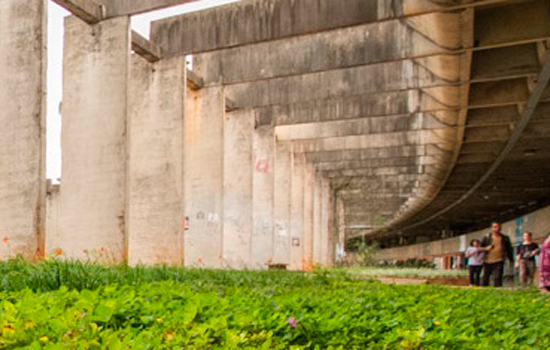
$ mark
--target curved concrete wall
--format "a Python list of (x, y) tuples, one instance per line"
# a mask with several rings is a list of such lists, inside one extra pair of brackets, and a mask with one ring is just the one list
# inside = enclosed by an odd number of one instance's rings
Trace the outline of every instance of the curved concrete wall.
[[(479, 239), (484, 235), (490, 231), (489, 226), (485, 229), (473, 232), (464, 235), (442, 240), (431, 242), (400, 247), (380, 250), (376, 255), (376, 260), (385, 260), (389, 261), (394, 260), (406, 260), (412, 258), (425, 258), (429, 259), (449, 255), (456, 255), (464, 252), (471, 240), (475, 238)], [(502, 227), (502, 231), (511, 238), (513, 245), (521, 242), (523, 232), (528, 231), (532, 232), (535, 241), (540, 242), (546, 238), (550, 233), (550, 206), (507, 222), (503, 223)]]

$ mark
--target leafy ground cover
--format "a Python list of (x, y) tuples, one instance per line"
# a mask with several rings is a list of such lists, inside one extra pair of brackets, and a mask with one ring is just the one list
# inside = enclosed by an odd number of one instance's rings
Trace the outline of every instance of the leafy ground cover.
[(405, 268), (383, 267), (379, 268), (375, 267), (358, 267), (347, 269), (346, 272), (353, 275), (369, 277), (375, 277), (379, 276), (388, 277), (401, 277), (405, 278), (410, 277), (431, 278), (446, 277), (454, 278), (459, 277), (468, 277), (468, 270), (445, 270), (439, 269), (417, 268)]
[[(344, 273), (323, 272), (311, 274), (272, 272), (186, 270), (169, 268), (133, 269), (125, 267), (108, 268), (85, 264), (52, 262), (35, 265), (13, 262), (0, 265), (0, 271), (15, 275), (17, 283), (3, 280), (0, 293), (0, 348), (9, 349), (263, 349), (550, 349), (549, 299), (532, 291), (475, 290), (428, 286), (395, 286), (362, 279), (355, 279)], [(81, 278), (98, 274), (92, 288), (87, 288)], [(58, 278), (62, 281), (46, 284), (48, 278)], [(31, 288), (23, 287), (23, 281), (34, 282)], [(40, 272), (48, 275), (38, 278)]]

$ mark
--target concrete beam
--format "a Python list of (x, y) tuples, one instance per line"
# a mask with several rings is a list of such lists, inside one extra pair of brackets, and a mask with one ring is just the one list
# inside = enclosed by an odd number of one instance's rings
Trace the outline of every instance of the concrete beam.
[(346, 27), (392, 19), (423, 15), (444, 11), (450, 12), (471, 7), (510, 2), (506, 0), (496, 0), (481, 1), (455, 6), (451, 3), (442, 5), (429, 2), (420, 2), (413, 0), (402, 0), (398, 1), (388, 0), (377, 1), (347, 0), (345, 6), (338, 0), (305, 0), (298, 2), (291, 0), (280, 0), (275, 2), (270, 0), (251, 1), (175, 17), (152, 23), (152, 39), (167, 49), (166, 54), (171, 55), (195, 54), (203, 52), (298, 36)]
[(302, 152), (306, 153), (328, 151), (340, 151), (354, 149), (396, 147), (412, 145), (430, 145), (428, 144), (438, 145), (441, 149), (446, 151), (453, 150), (454, 144), (455, 130), (451, 128), (446, 129), (426, 130), (401, 132), (382, 134), (362, 135), (352, 136), (334, 137), (311, 140), (305, 140), (293, 141), (295, 152)]
[(199, 0), (100, 0), (105, 4), (106, 10), (106, 18), (108, 18), (131, 15), (130, 16), (163, 9), (170, 7), (181, 5), (198, 1)]
[(413, 157), (409, 158), (388, 158), (364, 160), (348, 161), (322, 162), (315, 164), (316, 168), (321, 171), (331, 171), (343, 169), (362, 169), (374, 167), (374, 168), (381, 167), (395, 167), (419, 165), (438, 165), (442, 162), (440, 159), (433, 157)]
[(235, 103), (235, 102), (228, 98), (225, 98), (225, 111), (227, 112), (231, 112), (239, 109), (239, 108)]
[(468, 112), (467, 127), (471, 127), (493, 125), (508, 125), (516, 122), (520, 114), (517, 105), (509, 105), (507, 106), (499, 106), (491, 108), (484, 108), (470, 109)]
[(387, 158), (410, 157), (422, 156), (426, 155), (426, 147), (413, 145), (413, 146), (392, 147), (384, 148), (371, 148), (356, 150), (332, 151), (328, 151), (313, 153), (306, 153), (306, 161), (313, 163), (325, 161), (338, 161), (359, 160), (374, 159)]
[(493, 106), (512, 105), (526, 102), (530, 94), (527, 79), (522, 78), (508, 80), (496, 81), (474, 84), (471, 85), (469, 102), (470, 108), (493, 107)]
[(137, 54), (141, 56), (151, 63), (153, 63), (160, 60), (160, 48), (149, 41), (138, 33), (133, 30), (131, 34), (132, 38), (132, 50)]
[(319, 122), (315, 123), (284, 126), (280, 126), (276, 127), (277, 141), (303, 140), (321, 138), (340, 137), (344, 136), (374, 134), (401, 132), (419, 130), (441, 129), (456, 123), (457, 115), (452, 120), (447, 112), (442, 118), (450, 118), (445, 123), (441, 122), (439, 118), (433, 114), (416, 113), (412, 115), (405, 115), (355, 119), (354, 120)]
[(123, 16), (130, 16), (184, 4), (198, 1), (196, 0), (51, 0), (54, 2), (69, 11), (74, 15), (89, 24), (95, 24), (103, 20)]
[[(429, 20), (436, 15), (417, 17), (417, 23), (423, 23), (423, 32), (428, 31), (438, 37), (436, 42), (426, 35), (402, 20), (398, 20), (369, 24), (300, 36), (272, 42), (261, 42), (256, 44), (214, 51), (195, 55), (194, 62), (196, 68), (204, 78), (207, 85), (224, 84), (235, 84), (347, 68), (412, 59), (419, 65), (425, 67), (433, 74), (449, 82), (456, 82), (460, 80), (460, 61), (474, 52), (474, 61), (479, 54), (482, 65), (483, 59), (491, 55), (483, 52), (496, 50), (492, 46), (472, 47), (474, 43), (463, 38), (473, 26), (463, 13), (439, 14), (443, 19), (433, 23)], [(532, 74), (531, 68), (518, 65), (526, 57), (518, 56), (518, 63), (508, 63), (511, 69), (507, 71), (497, 65), (490, 74), (473, 77), (478, 81), (486, 79), (501, 79), (506, 76), (522, 74)], [(513, 34), (509, 34), (509, 38), (503, 37), (503, 45), (514, 47), (518, 44)], [(515, 50), (503, 48), (491, 57)], [(537, 36), (532, 41), (543, 40)], [(364, 52), (363, 47), (373, 48)], [(520, 49), (517, 53), (525, 55)], [(448, 22), (453, 28), (448, 28)], [(442, 43), (443, 38), (448, 42)], [(532, 47), (538, 46), (533, 42)]]
[(186, 82), (189, 89), (196, 91), (202, 89), (204, 86), (204, 80), (193, 71), (189, 70), (187, 70), (187, 75), (186, 73), (187, 78)]
[(407, 175), (412, 175), (425, 173), (430, 167), (428, 166), (400, 166), (398, 167), (385, 167), (375, 168), (353, 169), (346, 169), (334, 171), (330, 171), (324, 172), (324, 176), (330, 179), (336, 179), (344, 177), (364, 177), (375, 176), (380, 177), (384, 176)]
[[(412, 89), (424, 89), (423, 92), (441, 101), (447, 105), (458, 105), (459, 92), (457, 87), (451, 86), (449, 82), (435, 76), (425, 68), (407, 59), (407, 61), (384, 63), (373, 66), (366, 66), (280, 78), (226, 86), (226, 95), (242, 108), (249, 108), (309, 102), (319, 100), (346, 97), (350, 91), (355, 91), (359, 94), (402, 91)], [(372, 79), (365, 79), (366, 75)]]
[(93, 0), (51, 0), (55, 3), (64, 8), (80, 19), (89, 24), (96, 24), (105, 19), (106, 19), (106, 10), (105, 6), (101, 3)]
[[(258, 44), (194, 55), (194, 66), (204, 78), (207, 85), (218, 84), (233, 84), (318, 72), (410, 59), (418, 59), (418, 63), (430, 69), (433, 73), (448, 81), (456, 81), (458, 77), (458, 67), (461, 51), (443, 48), (410, 28), (407, 24), (397, 20), (364, 25), (284, 39), (276, 42), (262, 42)], [(453, 18), (448, 18), (448, 22), (461, 23), (461, 14), (453, 14)], [(431, 28), (434, 31), (445, 31), (444, 26)], [(442, 65), (447, 69), (437, 69)]]
[(476, 11), (475, 18), (475, 38), (476, 46), (492, 46), (497, 47), (511, 40), (518, 42), (530, 42), (535, 38), (541, 39), (550, 37), (550, 27), (548, 24), (548, 14), (550, 10), (550, 2), (546, 0), (540, 0), (538, 1), (527, 1), (512, 5), (493, 8), (489, 7)]
[(406, 175), (397, 175), (375, 176), (365, 176), (343, 177), (329, 179), (332, 186), (335, 190), (362, 187), (369, 184), (374, 183), (408, 183), (417, 181), (419, 177), (417, 174), (408, 174)]
[[(514, 46), (497, 48), (489, 50), (474, 51), (473, 55), (471, 73), (471, 81), (478, 82), (486, 80), (490, 80), (501, 79), (505, 76), (524, 76), (537, 75), (541, 68), (538, 55), (537, 44), (525, 44)], [(509, 31), (506, 33), (513, 33), (513, 31)], [(515, 59), (510, 59), (512, 57)]]

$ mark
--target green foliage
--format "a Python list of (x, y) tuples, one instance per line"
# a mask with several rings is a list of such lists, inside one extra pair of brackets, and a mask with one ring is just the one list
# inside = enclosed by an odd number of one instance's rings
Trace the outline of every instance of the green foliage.
[(423, 268), (434, 269), (436, 268), (436, 264), (428, 260), (422, 259), (411, 258), (411, 259), (397, 261), (395, 262), (385, 262), (387, 261), (377, 263), (376, 266), (381, 267), (388, 267), (411, 268)]
[(267, 286), (275, 283), (285, 286), (293, 286), (317, 284), (318, 282), (310, 278), (307, 274), (299, 272), (290, 273), (285, 271), (241, 271), (197, 269), (184, 269), (166, 266), (150, 267), (141, 266), (131, 267), (126, 265), (110, 266), (110, 267), (87, 262), (76, 261), (46, 260), (36, 264), (28, 263), (20, 259), (16, 259), (5, 262), (0, 262), (0, 291), (15, 291), (28, 288), (34, 291), (52, 291), (64, 286), (72, 290), (94, 289), (112, 284), (136, 286), (146, 283), (160, 281), (172, 281), (193, 286), (199, 288), (217, 286)]
[(363, 242), (360, 242), (357, 247), (356, 256), (356, 261), (359, 266), (370, 266), (374, 265), (375, 261), (375, 254), (379, 247), (376, 243), (371, 244), (367, 244)]
[(409, 268), (385, 266), (381, 267), (350, 268), (345, 271), (352, 276), (373, 277), (401, 277), (405, 278), (410, 277), (434, 278), (441, 277), (448, 277), (452, 278), (463, 277), (468, 277), (468, 271), (464, 269), (447, 270), (441, 269), (417, 268)]
[[(35, 265), (19, 263), (20, 275), (18, 281), (34, 281), (35, 285), (21, 289), (18, 285), (3, 281), (4, 292), (0, 292), (0, 349), (255, 349), (550, 349), (550, 328), (547, 323), (550, 300), (531, 291), (512, 292), (492, 289), (474, 290), (448, 288), (433, 286), (403, 286), (385, 285), (372, 281), (352, 278), (344, 272), (319, 271), (312, 273), (188, 270), (163, 267), (134, 269), (126, 267), (106, 268), (93, 265), (53, 262)], [(92, 279), (96, 288), (82, 288), (84, 275)], [(16, 275), (15, 265), (7, 266), (0, 264), (0, 270)], [(121, 277), (120, 283), (102, 285), (115, 276)], [(61, 282), (72, 287), (53, 288)], [(35, 275), (40, 272), (49, 274), (40, 279)], [(48, 278), (55, 280), (47, 285)]]

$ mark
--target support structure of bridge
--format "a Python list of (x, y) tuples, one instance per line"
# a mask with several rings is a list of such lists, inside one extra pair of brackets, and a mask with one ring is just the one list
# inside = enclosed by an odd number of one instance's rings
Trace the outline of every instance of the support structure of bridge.
[[(152, 22), (150, 40), (130, 30), (130, 16), (192, 1), (173, 0), (53, 0), (74, 14), (65, 21), (62, 119), (63, 174), (60, 186), (49, 186), (45, 180), (46, 0), (0, 0), (0, 237), (5, 238), (0, 255), (23, 254), (30, 258), (58, 252), (67, 257), (115, 262), (263, 269), (271, 264), (298, 270), (334, 263), (337, 253), (349, 243), (378, 241), (385, 248), (452, 237), (481, 228), (494, 219), (506, 220), (545, 207), (550, 201), (550, 66), (548, 54), (550, 0), (252, 0)], [(192, 71), (184, 64), (188, 55), (193, 57)]]

